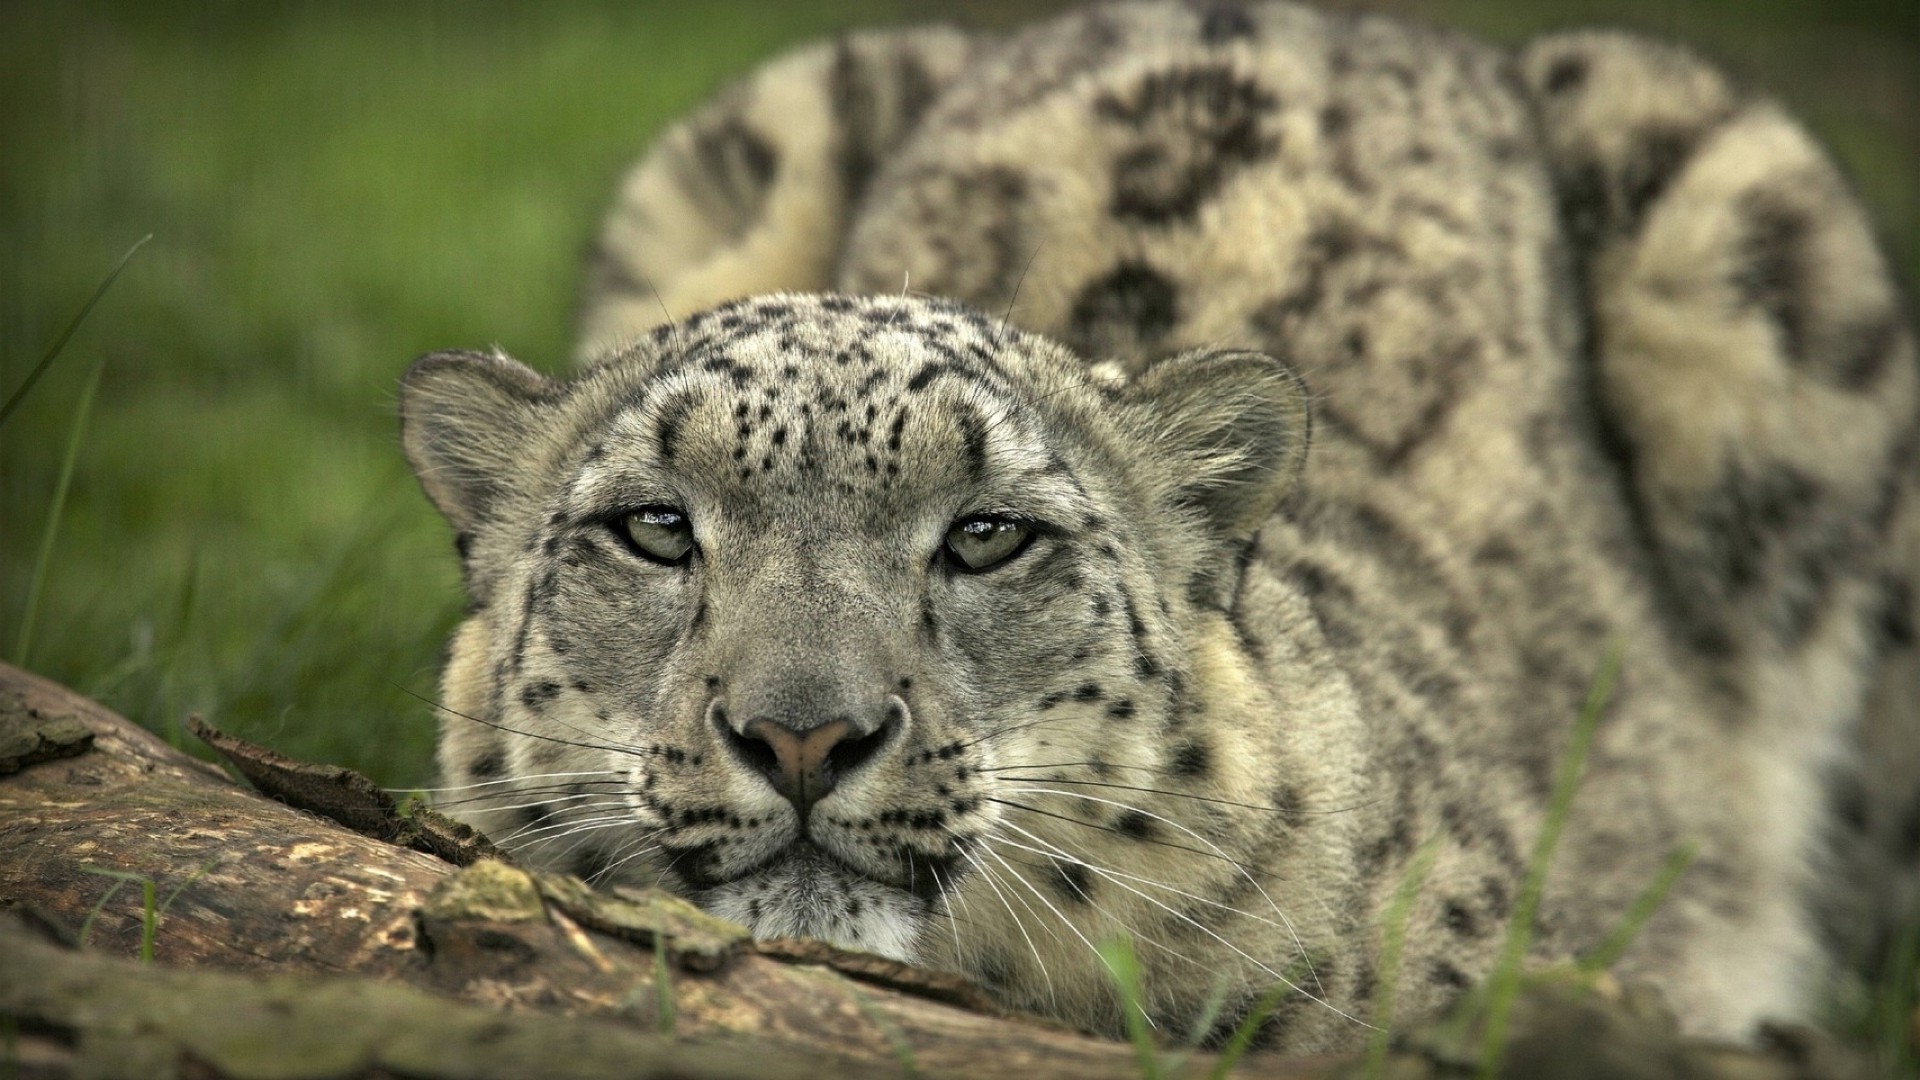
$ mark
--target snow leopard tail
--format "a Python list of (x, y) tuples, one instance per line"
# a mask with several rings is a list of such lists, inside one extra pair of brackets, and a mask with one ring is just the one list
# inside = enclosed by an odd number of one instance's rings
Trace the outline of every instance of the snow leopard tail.
[(878, 162), (914, 128), (927, 108), (967, 64), (982, 39), (946, 27), (911, 30), (854, 33), (794, 50), (767, 62), (667, 129), (624, 179), (591, 258), (575, 359), (589, 360), (657, 324), (739, 297), (776, 291), (827, 288), (848, 220)]
[(1618, 32), (1550, 34), (1521, 49), (1517, 68), (1537, 111), (1587, 307), (1589, 369), (1603, 443), (1624, 471), (1641, 541), (1647, 548), (1676, 647), (1694, 651), (1728, 695), (1746, 702), (1732, 713), (1831, 760), (1831, 850), (1814, 865), (1816, 904), (1842, 953), (1870, 957), (1889, 928), (1920, 913), (1920, 658), (1914, 635), (1920, 588), (1920, 378), (1909, 302), (1843, 174), (1809, 135), (1774, 102), (1748, 92), (1687, 50)]

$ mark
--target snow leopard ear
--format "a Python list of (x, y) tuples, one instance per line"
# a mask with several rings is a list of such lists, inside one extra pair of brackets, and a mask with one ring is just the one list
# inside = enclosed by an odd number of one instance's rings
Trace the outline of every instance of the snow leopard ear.
[(559, 396), (556, 384), (508, 356), (456, 350), (432, 353), (416, 361), (403, 376), (400, 397), (401, 440), (410, 465), (431, 500), (458, 532), (467, 532), (494, 512), (517, 463), (528, 455), (528, 439), (539, 430), (545, 408)]
[(1193, 350), (1159, 362), (1134, 379), (1128, 393), (1159, 419), (1157, 437), (1182, 472), (1178, 485), (1178, 498), (1199, 509), (1224, 536), (1238, 540), (1257, 530), (1299, 478), (1304, 467), (1310, 436), (1309, 394), (1295, 370), (1272, 356), (1248, 350)]

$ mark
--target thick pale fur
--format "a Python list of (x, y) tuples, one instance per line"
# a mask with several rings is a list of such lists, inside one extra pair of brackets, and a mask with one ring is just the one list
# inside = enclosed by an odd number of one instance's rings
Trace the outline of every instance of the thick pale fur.
[[(1014, 1006), (1117, 1032), (1121, 1005), (1093, 946), (1121, 931), (1134, 937), (1154, 1022), (1180, 1034), (1219, 1002), (1224, 1026), (1280, 978), (1300, 986), (1266, 1024), (1268, 1042), (1296, 1050), (1354, 1046), (1374, 1017), (1383, 912), (1424, 844), (1434, 845), (1397, 974), (1400, 1016), (1442, 1005), (1494, 965), (1571, 726), (1610, 647), (1625, 653), (1541, 907), (1534, 960), (1573, 958), (1601, 942), (1680, 844), (1699, 854), (1620, 964), (1663, 988), (1691, 1031), (1743, 1039), (1764, 1019), (1805, 1019), (1825, 984), (1912, 903), (1920, 843), (1920, 669), (1914, 642), (1920, 370), (1902, 298), (1842, 177), (1791, 118), (1682, 49), (1616, 33), (1553, 34), (1509, 53), (1439, 30), (1277, 4), (1100, 6), (998, 41), (943, 30), (858, 35), (777, 58), (669, 131), (623, 185), (592, 270), (578, 376), (551, 382), (502, 357), (442, 353), (415, 366), (402, 395), (407, 452), (458, 532), (475, 609), (454, 639), (443, 696), (447, 805), (529, 860), (605, 881), (667, 882), (764, 934), (811, 934), (969, 973)], [(802, 728), (850, 717), (866, 748), (805, 824), (738, 748), (741, 717)], [(980, 512), (1036, 522), (1033, 545), (998, 568), (957, 574), (938, 555), (949, 526)], [(652, 564), (617, 539), (622, 513), (660, 504), (687, 514), (698, 549), (683, 567)]]

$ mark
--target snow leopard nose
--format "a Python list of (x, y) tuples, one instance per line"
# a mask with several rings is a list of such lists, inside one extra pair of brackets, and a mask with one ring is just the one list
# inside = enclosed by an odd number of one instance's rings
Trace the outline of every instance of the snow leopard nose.
[(724, 704), (717, 701), (711, 710), (717, 730), (736, 758), (769, 781), (775, 791), (792, 803), (804, 821), (812, 805), (835, 788), (840, 779), (866, 763), (890, 741), (904, 707), (896, 701), (889, 705), (881, 722), (863, 734), (849, 716), (800, 730), (769, 717), (750, 718), (736, 729), (729, 721)]

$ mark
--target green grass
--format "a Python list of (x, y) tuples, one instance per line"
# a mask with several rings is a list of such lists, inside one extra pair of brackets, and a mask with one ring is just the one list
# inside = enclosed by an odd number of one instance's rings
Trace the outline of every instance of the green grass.
[(74, 469), (105, 365), (101, 362), (94, 365), (81, 391), (71, 424), (49, 508), (44, 517), (40, 542), (28, 581), (26, 598), (13, 653), (13, 663), (22, 666), (31, 665), (33, 636), (48, 569), (62, 520)]
[(1585, 758), (1602, 712), (1611, 698), (1620, 669), (1625, 647), (1616, 643), (1603, 662), (1572, 731), (1570, 743), (1562, 755), (1547, 812), (1510, 919), (1500, 962), (1489, 981), (1489, 1010), (1479, 1076), (1486, 1080), (1496, 1076), (1498, 1063), (1505, 1046), (1505, 1030), (1508, 1016), (1519, 990), (1523, 961), (1531, 944), (1536, 912), (1561, 834), (1565, 826), (1584, 768)]
[(7, 419), (31, 392), (34, 387), (56, 360), (91, 312), (124, 270), (135, 254), (153, 238), (150, 233), (130, 247), (82, 306), (41, 359), (0, 406), (0, 426), (4, 426)]
[[(1144, 986), (1144, 970), (1130, 934), (1121, 933), (1104, 940), (1097, 948), (1108, 978), (1112, 981), (1124, 1015), (1128, 1040), (1134, 1049), (1137, 1068), (1142, 1080), (1193, 1075), (1191, 1053), (1208, 1039), (1226, 1003), (1226, 983), (1222, 981), (1212, 999), (1192, 1022), (1182, 1047), (1170, 1046), (1173, 1033), (1159, 1032), (1151, 1019)], [(1206, 1073), (1208, 1080), (1224, 1080), (1253, 1046), (1270, 1017), (1286, 998), (1299, 991), (1298, 982), (1310, 974), (1313, 965), (1304, 957), (1291, 965), (1251, 1006), (1220, 1045), (1216, 1056)]]
[(130, 884), (140, 884), (142, 897), (139, 959), (142, 964), (153, 964), (158, 932), (166, 913), (184, 890), (214, 867), (216, 860), (204, 865), (173, 889), (163, 901), (157, 899), (157, 884), (150, 876), (123, 871), (87, 866), (80, 867), (82, 872), (115, 880), (89, 912), (78, 931), (77, 944), (81, 947), (87, 946), (95, 920), (122, 888)]
[(1395, 1000), (1400, 976), (1405, 936), (1413, 905), (1432, 868), (1440, 847), (1439, 838), (1429, 838), (1413, 855), (1385, 915), (1382, 930), (1382, 949), (1378, 966), (1379, 980), (1366, 1057), (1365, 1076), (1370, 1080), (1378, 1080), (1386, 1075), (1386, 1064), (1395, 1022)]
[[(1249, 1052), (1269, 1018), (1286, 998), (1301, 991), (1289, 981), (1280, 981), (1271, 986), (1254, 1004), (1226, 1041), (1221, 1046), (1216, 1061), (1208, 1073), (1209, 1080), (1227, 1080), (1241, 1058)], [(1290, 974), (1290, 979), (1298, 977)]]
[(1140, 1077), (1144, 1080), (1160, 1080), (1164, 1073), (1160, 1049), (1153, 1027), (1144, 993), (1143, 970), (1129, 937), (1117, 936), (1102, 942), (1098, 947), (1098, 953), (1119, 994), (1129, 1040), (1135, 1050)]
[(1867, 986), (1849, 987), (1832, 1002), (1826, 1024), (1838, 1034), (1873, 1054), (1883, 1076), (1920, 1078), (1920, 982), (1920, 910), (1887, 941), (1887, 954), (1878, 958), (1876, 979)]
[(1595, 949), (1579, 958), (1578, 965), (1583, 972), (1593, 974), (1608, 970), (1622, 958), (1631, 944), (1697, 855), (1697, 845), (1688, 841), (1678, 846), (1670, 853), (1660, 872), (1635, 900), (1612, 933)]

